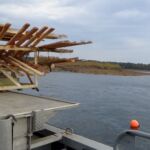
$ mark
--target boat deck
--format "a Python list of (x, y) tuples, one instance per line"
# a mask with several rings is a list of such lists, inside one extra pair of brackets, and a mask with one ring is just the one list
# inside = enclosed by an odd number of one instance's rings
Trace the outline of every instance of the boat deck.
[(3, 117), (11, 114), (15, 116), (26, 115), (31, 113), (34, 111), (38, 111), (45, 110), (43, 111), (54, 110), (61, 109), (69, 107), (73, 107), (79, 104), (77, 103), (72, 103), (58, 100), (51, 98), (39, 97), (25, 94), (12, 92), (3, 92), (1, 93), (0, 94), (0, 117)]

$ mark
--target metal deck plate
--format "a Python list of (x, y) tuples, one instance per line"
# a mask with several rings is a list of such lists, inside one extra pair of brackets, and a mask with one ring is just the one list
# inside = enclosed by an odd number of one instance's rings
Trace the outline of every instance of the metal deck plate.
[(78, 103), (74, 103), (57, 100), (56, 99), (40, 97), (29, 95), (19, 93), (11, 92), (3, 92), (1, 93), (0, 94), (0, 117), (6, 116), (10, 114), (12, 114), (15, 116), (25, 115), (28, 114), (32, 113), (32, 111), (41, 111), (45, 110), (46, 111), (51, 110), (64, 109), (62, 108), (72, 107), (78, 105)]

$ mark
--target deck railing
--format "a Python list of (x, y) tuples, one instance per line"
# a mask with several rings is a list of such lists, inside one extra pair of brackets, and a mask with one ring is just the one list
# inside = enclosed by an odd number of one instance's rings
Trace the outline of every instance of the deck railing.
[(114, 150), (134, 150), (136, 149), (136, 145), (135, 138), (138, 137), (150, 140), (150, 134), (142, 131), (136, 130), (126, 130), (120, 134), (116, 140), (114, 147)]

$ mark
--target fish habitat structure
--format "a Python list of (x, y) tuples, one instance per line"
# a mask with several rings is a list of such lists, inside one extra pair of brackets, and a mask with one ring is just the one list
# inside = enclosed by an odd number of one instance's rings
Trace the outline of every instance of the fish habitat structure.
[[(72, 62), (76, 60), (71, 58), (67, 59), (63, 59), (56, 57), (50, 57), (48, 53), (50, 52), (59, 53), (71, 53), (74, 51), (72, 50), (66, 49), (66, 47), (88, 44), (93, 43), (90, 41), (80, 41), (80, 42), (65, 40), (61, 41), (63, 40), (58, 41), (58, 39), (67, 38), (67, 36), (62, 34), (63, 35), (58, 35), (54, 33), (53, 33), (55, 29), (47, 26), (44, 26), (40, 28), (36, 27), (30, 27), (29, 23), (24, 24), (20, 29), (16, 29), (12, 28), (10, 23), (5, 23), (7, 24), (0, 24), (0, 91), (12, 90), (17, 89), (23, 89), (30, 88), (39, 90), (38, 89), (38, 76), (42, 76), (46, 74), (46, 69), (44, 69), (44, 66), (55, 63), (64, 62)], [(57, 41), (53, 42), (49, 42), (49, 40), (54, 40), (57, 39)], [(42, 53), (47, 53), (45, 54)]]

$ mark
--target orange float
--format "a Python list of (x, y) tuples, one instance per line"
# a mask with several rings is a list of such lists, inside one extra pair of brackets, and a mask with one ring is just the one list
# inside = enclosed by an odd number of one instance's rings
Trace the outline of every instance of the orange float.
[(136, 120), (131, 120), (130, 123), (130, 128), (134, 130), (138, 130), (140, 127), (140, 123)]

